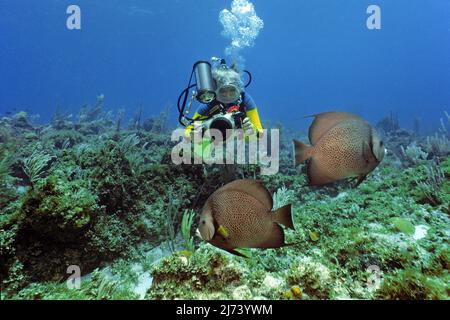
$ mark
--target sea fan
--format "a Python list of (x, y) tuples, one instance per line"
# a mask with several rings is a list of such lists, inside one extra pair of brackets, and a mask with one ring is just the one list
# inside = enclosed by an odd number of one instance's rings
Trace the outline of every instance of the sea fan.
[(52, 157), (44, 152), (39, 150), (35, 149), (31, 155), (23, 161), (23, 170), (29, 179), (30, 183), (32, 187), (40, 180), (42, 179), (46, 171), (45, 169), (48, 164), (52, 159)]

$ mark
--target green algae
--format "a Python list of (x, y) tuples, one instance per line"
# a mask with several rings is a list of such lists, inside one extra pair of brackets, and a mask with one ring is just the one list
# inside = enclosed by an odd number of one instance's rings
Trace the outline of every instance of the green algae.
[(415, 228), (413, 224), (409, 221), (405, 219), (401, 218), (393, 218), (392, 221), (393, 224), (396, 228), (397, 229), (402, 232), (409, 235), (413, 235), (415, 231)]
[[(202, 242), (192, 235), (198, 219), (194, 216), (183, 224), (182, 211), (192, 208), (198, 216), (205, 199), (226, 180), (220, 169), (197, 166), (175, 166), (170, 163), (169, 133), (116, 129), (116, 125), (94, 114), (98, 108), (91, 114), (96, 120), (71, 123), (66, 119), (57, 123), (61, 130), (47, 127), (41, 136), (27, 126), (13, 129), (9, 124), (0, 126), (0, 159), (0, 231), (2, 299), (137, 299), (133, 289), (143, 273), (150, 274), (153, 282), (146, 290), (145, 299), (232, 299), (238, 297), (280, 299), (292, 288), (297, 288), (303, 293), (301, 299), (448, 299), (449, 261), (448, 233), (450, 193), (450, 157), (444, 156), (398, 169), (394, 158), (389, 157), (356, 189), (346, 182), (322, 188), (307, 187), (304, 172), (286, 166), (275, 176), (260, 176), (257, 167), (235, 167), (234, 177), (260, 178), (272, 193), (278, 191), (277, 202), (291, 201), (295, 230), (286, 230), (286, 242), (292, 244), (285, 248), (265, 250), (251, 249), (247, 258), (235, 257)], [(56, 156), (51, 166), (35, 179), (33, 189), (20, 168), (21, 162), (32, 154), (37, 135), (45, 152)], [(81, 264), (83, 277), (80, 290), (69, 290), (65, 282), (67, 265)], [(376, 265), (383, 275), (378, 288), (367, 287), (369, 272)], [(174, 254), (167, 252), (167, 212), (171, 210)], [(421, 239), (414, 239), (414, 228), (425, 226), (427, 231)], [(148, 251), (157, 249), (164, 253), (165, 258), (149, 258)], [(288, 153), (283, 151), (282, 163), (289, 164)], [(136, 264), (140, 266), (139, 272), (133, 271)]]

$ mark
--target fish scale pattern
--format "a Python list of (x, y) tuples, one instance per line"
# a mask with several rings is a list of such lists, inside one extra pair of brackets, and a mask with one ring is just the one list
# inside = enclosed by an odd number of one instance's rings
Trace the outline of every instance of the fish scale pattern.
[(259, 244), (265, 241), (270, 234), (273, 224), (272, 218), (267, 209), (255, 198), (243, 192), (230, 190), (216, 193), (212, 196), (211, 205), (215, 221), (226, 228), (229, 234), (226, 242), (230, 248), (245, 247), (258, 247)]
[(371, 143), (371, 127), (367, 122), (358, 120), (347, 120), (341, 122), (332, 128), (322, 137), (314, 148), (313, 155), (313, 161), (310, 179), (312, 184), (320, 184), (327, 183), (342, 179), (347, 177), (363, 175), (368, 173), (376, 167), (377, 161), (370, 148)]

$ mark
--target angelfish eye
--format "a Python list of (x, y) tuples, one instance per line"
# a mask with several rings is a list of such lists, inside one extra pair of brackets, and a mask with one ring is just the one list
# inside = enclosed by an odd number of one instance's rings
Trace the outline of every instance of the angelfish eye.
[(202, 220), (202, 224), (205, 224), (206, 223), (205, 220)]

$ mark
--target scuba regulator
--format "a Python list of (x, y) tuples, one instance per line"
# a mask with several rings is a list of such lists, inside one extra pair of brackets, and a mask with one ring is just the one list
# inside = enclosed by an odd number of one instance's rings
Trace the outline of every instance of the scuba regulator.
[[(194, 99), (203, 104), (210, 104), (217, 100), (219, 108), (216, 113), (211, 116), (202, 119), (204, 129), (217, 129), (224, 132), (228, 129), (240, 128), (245, 115), (239, 109), (238, 105), (232, 105), (228, 107), (218, 101), (218, 94), (226, 97), (230, 97), (230, 100), (240, 100), (240, 92), (232, 93), (233, 86), (227, 85), (217, 88), (217, 84), (213, 77), (211, 63), (207, 61), (197, 61), (193, 66), (189, 81), (187, 86), (179, 95), (177, 104), (179, 115), (178, 119), (180, 124), (185, 127), (193, 123), (194, 119), (188, 117), (189, 112)], [(213, 57), (212, 61), (220, 65), (216, 68), (230, 69), (226, 64), (225, 60)], [(250, 77), (244, 88), (246, 88), (252, 83), (252, 75), (248, 70), (242, 71)], [(187, 110), (186, 107), (189, 91), (195, 87), (195, 89), (192, 93)], [(195, 83), (191, 85), (194, 75), (195, 77)]]

